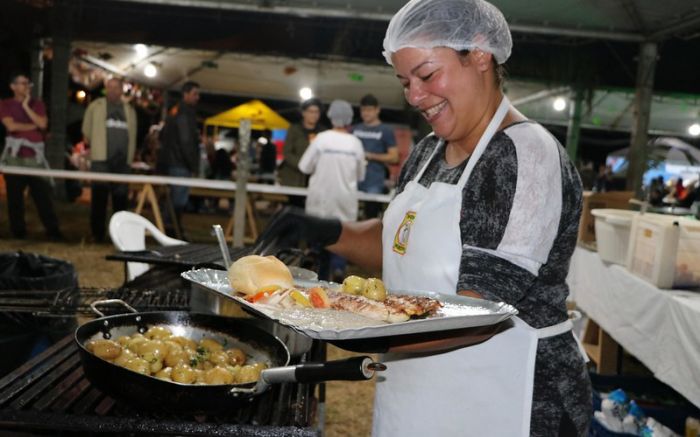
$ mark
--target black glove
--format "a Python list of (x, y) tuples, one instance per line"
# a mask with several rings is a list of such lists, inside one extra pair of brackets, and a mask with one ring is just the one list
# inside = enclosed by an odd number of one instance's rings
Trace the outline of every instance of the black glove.
[(262, 255), (273, 253), (281, 249), (298, 246), (299, 241), (305, 241), (308, 245), (318, 244), (324, 247), (336, 243), (340, 237), (342, 226), (340, 220), (332, 218), (322, 218), (308, 215), (300, 208), (287, 206), (273, 216), (268, 225), (256, 241), (254, 253)]

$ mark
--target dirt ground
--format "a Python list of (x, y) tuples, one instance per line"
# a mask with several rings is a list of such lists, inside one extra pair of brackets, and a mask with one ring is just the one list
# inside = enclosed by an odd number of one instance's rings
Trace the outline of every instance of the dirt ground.
[[(111, 243), (93, 243), (90, 236), (89, 223), (89, 205), (83, 202), (73, 203), (56, 202), (56, 208), (61, 224), (61, 229), (67, 239), (63, 242), (50, 242), (45, 239), (44, 232), (31, 199), (27, 199), (26, 216), (28, 237), (24, 240), (11, 239), (8, 222), (6, 201), (3, 197), (0, 201), (0, 251), (21, 251), (35, 253), (69, 261), (74, 264), (79, 276), (79, 284), (83, 287), (100, 287), (109, 288), (118, 286), (124, 281), (124, 269), (122, 263), (106, 260), (105, 256), (115, 251)], [(325, 423), (325, 435), (330, 437), (349, 436), (365, 436), (370, 434), (371, 426), (374, 389), (374, 382), (331, 382), (327, 384)], [(222, 213), (194, 213), (186, 214), (184, 221), (187, 234), (191, 242), (204, 243), (216, 241), (210, 234), (212, 224), (225, 225), (229, 217)], [(337, 359), (355, 355), (328, 345), (328, 359)], [(262, 216), (261, 225), (266, 219)]]

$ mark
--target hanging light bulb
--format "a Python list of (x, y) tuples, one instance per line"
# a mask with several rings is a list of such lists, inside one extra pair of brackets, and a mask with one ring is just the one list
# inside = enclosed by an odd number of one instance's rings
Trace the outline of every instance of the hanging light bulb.
[(693, 136), (700, 136), (700, 124), (698, 123), (694, 123), (688, 127), (688, 133)]
[(299, 90), (299, 94), (302, 100), (307, 100), (313, 97), (313, 91), (308, 87), (304, 87)]
[(559, 97), (554, 100), (553, 105), (554, 110), (558, 111), (559, 112), (563, 111), (566, 107), (566, 101), (563, 97)]
[(143, 71), (145, 76), (149, 78), (154, 78), (157, 74), (157, 70), (156, 66), (151, 63), (150, 63), (145, 66)]
[(142, 44), (136, 44), (132, 47), (136, 53), (137, 58), (141, 59), (146, 57), (148, 54), (148, 48), (146, 45)]

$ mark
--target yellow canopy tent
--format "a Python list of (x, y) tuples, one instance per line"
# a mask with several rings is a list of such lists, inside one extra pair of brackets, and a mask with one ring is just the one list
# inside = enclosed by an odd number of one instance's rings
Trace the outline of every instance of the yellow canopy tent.
[(251, 120), (251, 129), (256, 130), (289, 129), (290, 123), (262, 102), (262, 101), (255, 99), (208, 118), (205, 121), (205, 126), (225, 127), (236, 128), (240, 126), (240, 121), (244, 119)]

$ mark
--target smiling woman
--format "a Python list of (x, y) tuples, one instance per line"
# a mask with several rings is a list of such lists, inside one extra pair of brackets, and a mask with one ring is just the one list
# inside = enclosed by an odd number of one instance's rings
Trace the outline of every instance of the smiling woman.
[[(382, 278), (388, 289), (436, 291), (447, 294), (462, 294), (511, 304), (520, 311), (509, 330), (486, 336), (463, 330), (448, 336), (411, 336), (411, 340), (390, 337), (373, 351), (387, 351), (383, 358), (389, 368), (377, 383), (373, 435), (497, 435), (520, 436), (586, 435), (590, 415), (590, 380), (567, 316), (565, 302), (568, 291), (565, 280), (577, 233), (581, 200), (580, 178), (562, 147), (551, 134), (519, 113), (502, 93), (500, 67), (509, 57), (512, 45), (509, 28), (501, 12), (484, 0), (411, 0), (391, 19), (384, 42), (384, 55), (403, 86), (407, 102), (421, 113), (434, 131), (413, 147), (399, 178), (395, 195), (381, 221), (342, 222), (340, 234), (328, 232), (305, 234), (312, 243), (323, 242), (332, 251), (366, 267), (382, 270)], [(319, 229), (318, 219), (283, 212), (264, 233), (270, 237), (290, 231), (290, 226)], [(338, 229), (330, 224), (323, 229)]]

